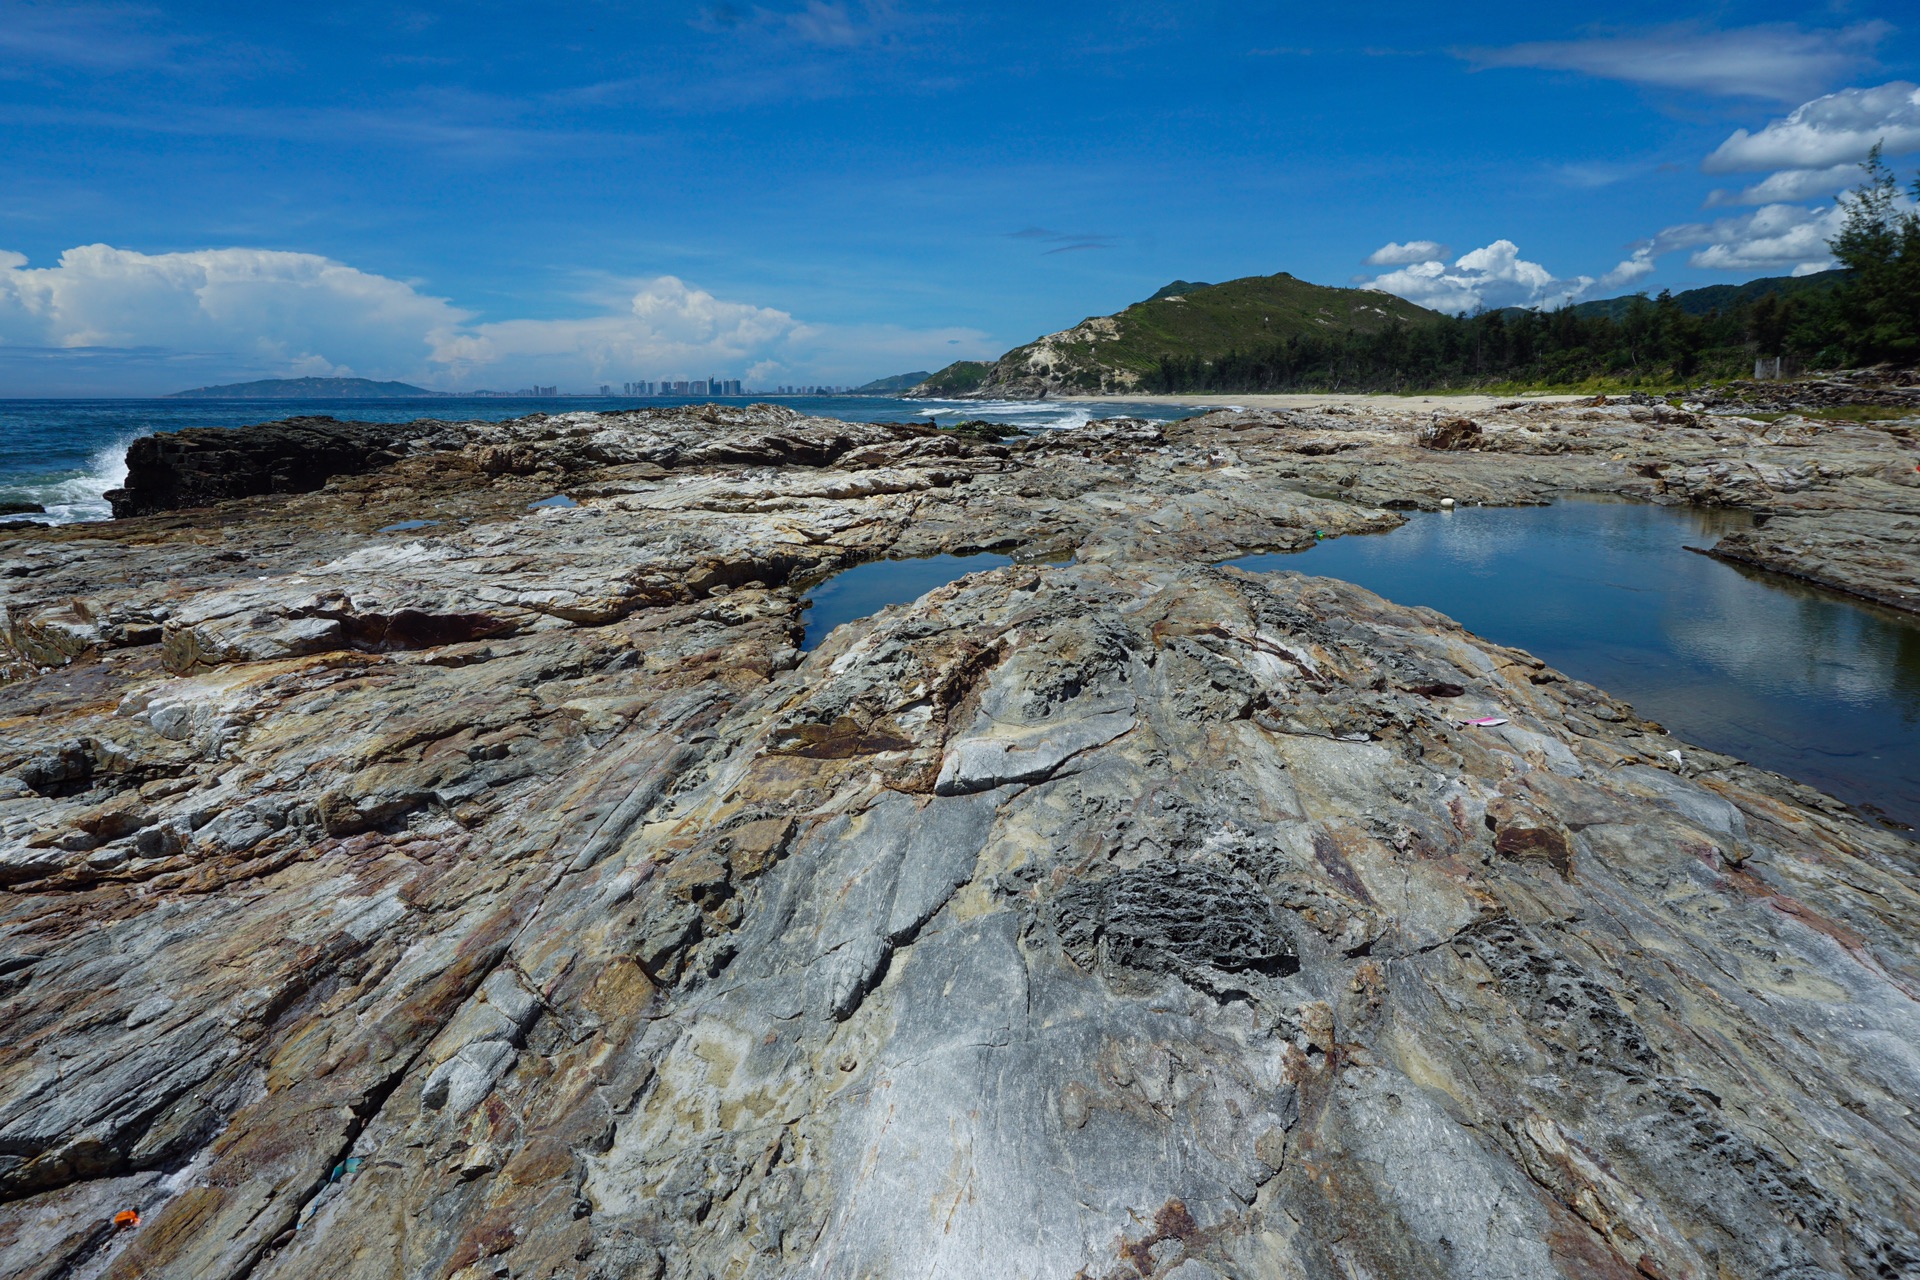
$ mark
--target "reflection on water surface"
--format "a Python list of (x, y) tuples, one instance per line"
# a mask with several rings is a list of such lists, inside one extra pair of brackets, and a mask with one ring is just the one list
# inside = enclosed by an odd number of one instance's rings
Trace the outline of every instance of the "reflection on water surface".
[(1689, 552), (1750, 521), (1744, 513), (1665, 507), (1581, 496), (1544, 508), (1463, 508), (1450, 513), (1420, 513), (1391, 534), (1337, 538), (1300, 553), (1247, 556), (1229, 563), (1254, 571), (1286, 569), (1350, 580), (1400, 604), (1435, 607), (1488, 639), (1528, 650), (1561, 670), (1619, 696), (1679, 737), (1805, 781), (1853, 804), (1874, 806), (1900, 822), (1920, 827), (1920, 619)]
[(869, 616), (890, 605), (908, 603), (937, 588), (968, 574), (1013, 564), (1010, 557), (989, 552), (963, 556), (941, 555), (917, 559), (876, 561), (862, 564), (836, 574), (805, 593), (805, 633), (802, 649), (808, 652), (818, 646), (828, 633), (843, 623)]

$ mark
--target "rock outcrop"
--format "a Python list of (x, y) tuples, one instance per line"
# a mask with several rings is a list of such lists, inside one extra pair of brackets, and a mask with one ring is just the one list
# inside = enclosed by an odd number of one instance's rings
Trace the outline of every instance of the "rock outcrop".
[(216, 428), (195, 428), (137, 438), (127, 450), (128, 475), (122, 487), (105, 494), (117, 519), (259, 495), (309, 492), (321, 488), (331, 477), (361, 474), (394, 461), (411, 446), (440, 432), (444, 424), (426, 421), (396, 424), (340, 421), (326, 416), (291, 418), (238, 431)]
[[(1910, 439), (1879, 427), (1776, 427), (1638, 406), (1585, 406), (1482, 414), (1474, 450), (1423, 450), (1414, 415), (1220, 413), (1165, 427), (1123, 419), (1008, 445), (758, 408), (441, 425), (321, 489), (0, 539), (0, 1273), (38, 1277), (436, 1276), (1543, 1277), (1902, 1276), (1920, 1271), (1920, 903), (1914, 847), (1795, 782), (1695, 749), (1537, 659), (1335, 580), (1211, 567), (1229, 555), (1387, 527), (1440, 499), (1515, 503), (1576, 489), (1739, 505), (1887, 551), (1821, 562), (1840, 584), (1912, 601)], [(976, 574), (797, 649), (802, 584), (861, 560), (986, 548), (1054, 559)]]

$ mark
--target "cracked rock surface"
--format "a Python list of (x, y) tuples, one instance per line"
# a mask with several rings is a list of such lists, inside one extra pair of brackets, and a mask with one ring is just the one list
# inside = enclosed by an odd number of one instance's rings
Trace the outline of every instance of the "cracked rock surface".
[[(1803, 785), (1681, 744), (1607, 695), (1449, 622), (1330, 579), (1211, 567), (1238, 553), (1387, 528), (1438, 499), (1528, 504), (1574, 489), (1739, 506), (1769, 518), (1733, 553), (1913, 607), (1914, 443), (1896, 427), (1743, 423), (1645, 407), (1574, 405), (1490, 414), (1434, 450), (1425, 416), (1226, 412), (1163, 427), (1120, 419), (1008, 446), (754, 407), (435, 425), (321, 487), (0, 540), (0, 1274), (40, 1277), (1352, 1277), (1875, 1277), (1920, 1274), (1920, 906), (1914, 848)], [(803, 587), (853, 562), (989, 548), (1028, 562), (967, 577), (798, 649)]]

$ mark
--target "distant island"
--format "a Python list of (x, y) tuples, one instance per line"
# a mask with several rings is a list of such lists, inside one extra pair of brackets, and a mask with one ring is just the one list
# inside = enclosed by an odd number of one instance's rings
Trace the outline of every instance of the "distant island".
[(434, 398), (444, 394), (396, 381), (377, 381), (353, 377), (306, 377), (302, 378), (270, 379), (198, 388), (175, 393), (165, 398), (204, 399), (379, 399)]

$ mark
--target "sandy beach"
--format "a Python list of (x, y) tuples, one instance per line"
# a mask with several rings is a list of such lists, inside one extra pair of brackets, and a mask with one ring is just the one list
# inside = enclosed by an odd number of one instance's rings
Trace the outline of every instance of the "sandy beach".
[(1200, 408), (1240, 407), (1245, 408), (1292, 409), (1332, 404), (1399, 412), (1452, 411), (1462, 413), (1485, 412), (1501, 404), (1511, 404), (1517, 400), (1562, 403), (1591, 398), (1579, 395), (1536, 393), (1496, 396), (1470, 393), (1410, 395), (1318, 393), (1314, 394), (1178, 395), (1140, 394), (1121, 396), (1062, 396), (1050, 398), (1062, 402), (1188, 405)]

